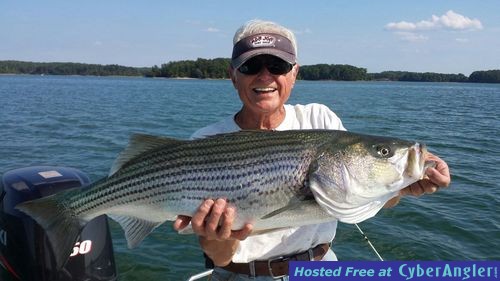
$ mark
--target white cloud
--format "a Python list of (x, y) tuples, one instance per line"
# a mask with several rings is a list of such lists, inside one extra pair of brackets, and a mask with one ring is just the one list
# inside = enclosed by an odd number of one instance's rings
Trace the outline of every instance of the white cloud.
[(475, 30), (479, 30), (483, 28), (482, 24), (481, 23), (478, 19), (471, 19), (462, 15), (456, 13), (450, 10), (444, 15), (439, 18), (439, 22), (444, 26), (451, 29), (460, 30), (464, 30), (468, 29)]
[(388, 23), (385, 27), (387, 30), (398, 31), (416, 31), (429, 30), (440, 29), (463, 30), (479, 30), (483, 28), (481, 22), (477, 19), (472, 19), (457, 13), (449, 9), (445, 14), (440, 16), (432, 15), (431, 20), (423, 20), (414, 23), (405, 21), (395, 22)]
[(220, 30), (216, 28), (212, 27), (208, 27), (205, 31), (210, 32), (219, 32)]
[(430, 38), (421, 34), (417, 34), (412, 32), (396, 32), (396, 33), (400, 38), (401, 40), (411, 42), (423, 42), (428, 40)]
[(396, 23), (392, 22), (386, 25), (386, 29), (391, 30), (397, 30), (401, 31), (406, 30), (404, 31), (415, 30), (416, 28), (416, 24), (404, 21), (403, 21)]
[[(452, 30), (456, 31), (473, 30), (481, 30), (483, 27), (481, 22), (477, 19), (473, 19), (457, 13), (451, 10), (440, 16), (432, 15), (431, 19), (427, 20), (423, 20), (416, 22), (401, 21), (399, 22), (390, 22), (385, 27), (386, 30), (393, 31), (404, 41), (413, 42), (419, 42), (426, 41), (430, 38), (419, 33), (421, 32), (435, 30)], [(458, 42), (464, 42), (464, 39), (459, 39)]]

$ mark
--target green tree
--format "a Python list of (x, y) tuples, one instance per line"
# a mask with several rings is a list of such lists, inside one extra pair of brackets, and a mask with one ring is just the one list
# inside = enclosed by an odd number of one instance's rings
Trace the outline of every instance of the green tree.
[(469, 77), (469, 82), (480, 83), (500, 83), (500, 70), (489, 70), (485, 71), (476, 71), (472, 73)]

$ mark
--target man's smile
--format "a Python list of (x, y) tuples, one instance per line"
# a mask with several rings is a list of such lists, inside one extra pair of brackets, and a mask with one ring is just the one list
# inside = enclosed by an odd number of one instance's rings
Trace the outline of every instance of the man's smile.
[(277, 90), (276, 88), (270, 87), (255, 87), (257, 88), (253, 88), (253, 91), (258, 94), (262, 94), (271, 93)]

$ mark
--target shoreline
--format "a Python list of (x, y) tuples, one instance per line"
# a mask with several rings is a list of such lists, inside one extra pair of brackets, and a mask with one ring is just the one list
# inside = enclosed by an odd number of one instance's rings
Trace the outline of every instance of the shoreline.
[[(63, 62), (31, 62), (11, 60), (0, 60), (0, 71), (0, 75), (50, 75), (76, 76), (117, 77), (134, 77), (180, 79), (203, 79), (220, 80), (229, 79), (227, 71), (230, 62), (229, 58), (203, 59), (199, 58), (195, 61), (191, 60), (172, 62), (159, 66), (147, 67), (133, 67), (117, 65), (109, 65)], [(461, 73), (456, 74), (429, 72), (396, 71), (392, 70), (368, 73), (367, 69), (345, 64), (317, 64), (313, 65), (301, 65), (297, 80), (312, 81), (389, 81), (412, 82), (440, 82), (463, 83), (500, 83), (500, 69), (474, 71), (468, 77)], [(170, 75), (176, 77), (160, 77)]]
[[(11, 73), (0, 73), (0, 77), (5, 76), (38, 76), (43, 77), (47, 76), (56, 77), (83, 77), (106, 78), (127, 78), (138, 79), (142, 78), (149, 79), (157, 79), (159, 80), (163, 79), (168, 80), (222, 80), (220, 81), (231, 80), (228, 78), (204, 78), (182, 77), (155, 77), (139, 76), (117, 75), (85, 75), (69, 74), (71, 75), (63, 74), (33, 74)], [(313, 80), (297, 79), (296, 82), (352, 82), (359, 83), (376, 82), (384, 82), (389, 83), (393, 82), (408, 83), (442, 83), (465, 84), (500, 84), (493, 82), (471, 82), (465, 81), (461, 82), (449, 81), (413, 81), (381, 79), (365, 80)]]

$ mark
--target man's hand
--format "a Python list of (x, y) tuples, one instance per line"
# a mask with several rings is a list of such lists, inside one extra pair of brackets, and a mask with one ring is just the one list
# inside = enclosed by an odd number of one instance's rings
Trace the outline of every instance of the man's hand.
[(179, 216), (174, 223), (174, 229), (178, 231), (186, 227), (191, 222), (193, 230), (197, 235), (203, 237), (208, 240), (234, 240), (232, 239), (242, 240), (246, 239), (251, 232), (253, 228), (251, 224), (247, 224), (241, 229), (235, 231), (231, 229), (236, 216), (236, 212), (235, 208), (227, 203), (226, 200), (220, 198), (216, 200), (208, 199), (202, 203), (193, 217), (183, 216)]
[(239, 241), (247, 238), (250, 234), (253, 228), (252, 224), (245, 224), (243, 228), (239, 230), (232, 230), (232, 226), (236, 216), (236, 212), (235, 207), (228, 204), (225, 199), (220, 198), (215, 200), (207, 199), (200, 205), (197, 211), (192, 217), (184, 216), (178, 216), (174, 224), (174, 229), (178, 231), (186, 227), (191, 223), (193, 230), (199, 237), (200, 245), (205, 253), (212, 259), (215, 265), (220, 266), (224, 266), (230, 263), (232, 258), (239, 244)]
[(431, 194), (437, 191), (441, 187), (448, 187), (451, 181), (451, 179), (448, 164), (440, 158), (430, 153), (428, 153), (425, 161), (434, 161), (437, 165), (433, 168), (427, 168), (423, 179), (416, 182), (405, 188), (400, 191), (400, 195), (404, 196), (407, 195), (419, 196), (425, 194)]
[(420, 196), (426, 194), (431, 194), (437, 191), (441, 187), (448, 187), (451, 181), (451, 178), (449, 168), (446, 162), (437, 156), (430, 153), (428, 153), (425, 159), (427, 161), (434, 161), (437, 165), (433, 168), (430, 167), (426, 169), (424, 178), (406, 187), (400, 191), (399, 196), (393, 198), (387, 202), (383, 207), (388, 208), (395, 206), (399, 201), (402, 196), (410, 195), (415, 196)]

